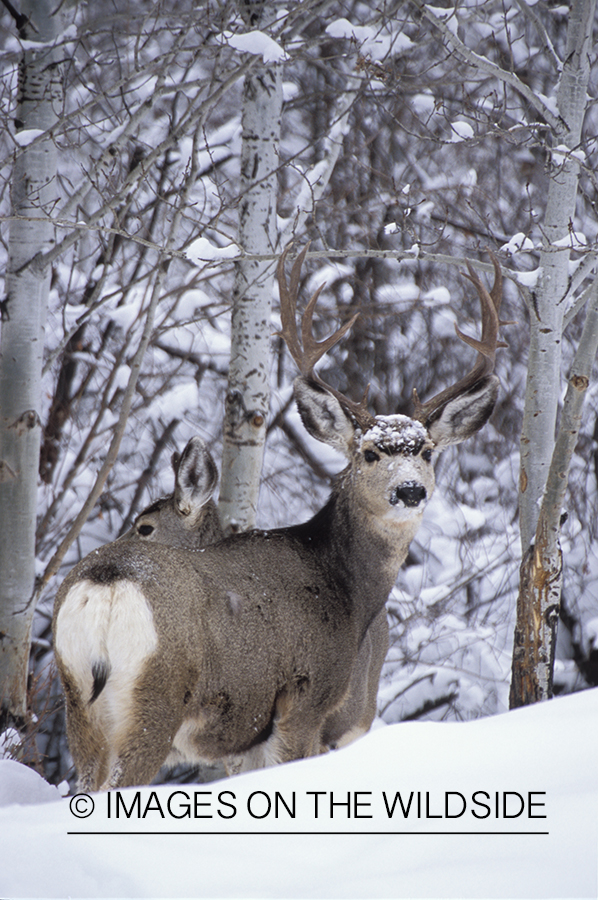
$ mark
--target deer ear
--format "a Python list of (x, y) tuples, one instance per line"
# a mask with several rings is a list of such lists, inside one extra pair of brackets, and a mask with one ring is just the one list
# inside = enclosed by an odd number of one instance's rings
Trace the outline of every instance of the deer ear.
[(449, 445), (460, 443), (473, 435), (484, 425), (490, 416), (495, 405), (499, 389), (499, 380), (494, 374), (481, 379), (464, 393), (450, 400), (446, 404), (431, 415), (429, 420), (424, 423), (432, 439), (440, 450)]
[(349, 458), (354, 435), (354, 427), (338, 400), (328, 391), (317, 383), (302, 377), (297, 377), (294, 383), (294, 395), (301, 418), (306, 429), (314, 438), (330, 445)]
[(175, 487), (174, 496), (176, 509), (184, 515), (194, 519), (213, 494), (218, 482), (218, 473), (216, 465), (210, 452), (202, 440), (198, 437), (192, 437), (178, 459), (173, 456), (173, 466), (175, 473)]

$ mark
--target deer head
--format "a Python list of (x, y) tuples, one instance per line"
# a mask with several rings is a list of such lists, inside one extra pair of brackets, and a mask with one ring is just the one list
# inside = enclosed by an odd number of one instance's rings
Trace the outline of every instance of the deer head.
[(218, 471), (210, 452), (200, 437), (196, 436), (189, 440), (182, 453), (174, 452), (171, 461), (175, 482), (173, 493), (152, 503), (139, 514), (132, 526), (119, 540), (142, 539), (191, 549), (215, 542), (223, 537), (215, 503), (212, 498), (218, 482)]
[(480, 429), (490, 416), (497, 397), (499, 382), (493, 371), (496, 348), (507, 345), (498, 340), (499, 311), (502, 294), (502, 278), (497, 258), (492, 254), (496, 282), (489, 293), (469, 264), (467, 276), (476, 288), (482, 308), (482, 337), (477, 341), (456, 329), (459, 338), (477, 350), (477, 359), (471, 371), (454, 385), (422, 404), (414, 389), (414, 413), (412, 418), (403, 415), (375, 416), (367, 410), (367, 389), (360, 403), (356, 403), (323, 382), (313, 369), (319, 359), (345, 335), (355, 321), (356, 316), (323, 341), (315, 341), (312, 332), (313, 312), (323, 285), (312, 296), (302, 317), (300, 337), (296, 322), (300, 275), (307, 248), (298, 255), (293, 265), (289, 284), (285, 275), (286, 249), (278, 264), (281, 304), (282, 336), (301, 373), (294, 385), (295, 398), (303, 423), (312, 436), (342, 452), (348, 460), (353, 488), (363, 508), (386, 523), (420, 519), (424, 507), (434, 488), (433, 456), (448, 446), (464, 441)]

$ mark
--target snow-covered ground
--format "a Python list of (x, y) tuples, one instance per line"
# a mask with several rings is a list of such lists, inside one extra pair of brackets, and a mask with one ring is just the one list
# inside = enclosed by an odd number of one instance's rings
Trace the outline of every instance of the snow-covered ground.
[(0, 761), (0, 897), (5, 898), (95, 897), (500, 898), (597, 898), (598, 826), (598, 688), (518, 711), (465, 723), (414, 722), (382, 727), (344, 750), (321, 757), (203, 785), (172, 785), (66, 799), (29, 769), (9, 760)]

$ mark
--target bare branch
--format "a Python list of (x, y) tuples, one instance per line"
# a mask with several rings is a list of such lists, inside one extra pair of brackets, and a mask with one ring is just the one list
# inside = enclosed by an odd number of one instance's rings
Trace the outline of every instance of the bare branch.
[(315, 204), (323, 195), (329, 183), (339, 156), (343, 148), (343, 138), (349, 127), (349, 121), (350, 113), (358, 96), (362, 81), (354, 76), (347, 74), (347, 82), (355, 82), (357, 86), (340, 93), (339, 104), (330, 124), (330, 131), (325, 140), (325, 148), (324, 159), (315, 165), (305, 175), (312, 203), (311, 208), (307, 209), (301, 199), (301, 191), (297, 201), (297, 216), (292, 216), (280, 233), (279, 240), (281, 247), (289, 242), (293, 234), (300, 233), (308, 216), (312, 214)]
[(564, 317), (564, 327), (565, 329), (572, 320), (588, 301), (589, 297), (594, 285), (593, 283), (574, 299), (575, 293), (587, 277), (595, 277), (595, 271), (598, 264), (598, 253), (590, 253), (586, 255), (573, 275), (569, 289), (563, 301), (565, 307), (571, 305)]
[(542, 44), (548, 51), (554, 62), (556, 69), (559, 73), (562, 71), (563, 63), (556, 51), (543, 23), (530, 4), (524, 0), (515, 0), (517, 5), (524, 15), (530, 19), (534, 24), (542, 40)]
[[(183, 136), (202, 126), (217, 103), (228, 90), (251, 68), (257, 63), (254, 57), (243, 63), (226, 79), (217, 87), (209, 97), (200, 104), (199, 108), (190, 107), (190, 111), (172, 128), (166, 138), (150, 151), (144, 159), (144, 164), (133, 169), (124, 180), (119, 190), (114, 193), (110, 200), (90, 215), (86, 223), (76, 223), (73, 232), (55, 245), (50, 251), (39, 253), (31, 260), (29, 264), (42, 270), (48, 267), (79, 239), (81, 232), (92, 227), (104, 231), (103, 218), (117, 208), (135, 187), (146, 176), (146, 170)], [(170, 247), (164, 251), (170, 256), (174, 255)], [(143, 244), (143, 239), (138, 240)]]
[[(524, 98), (530, 105), (551, 127), (557, 134), (563, 131), (564, 125), (560, 117), (554, 115), (547, 105), (515, 74), (504, 69), (482, 56), (469, 49), (449, 27), (445, 20), (435, 15), (423, 0), (412, 0), (424, 17), (438, 29), (448, 44), (469, 64), (473, 67), (483, 71), (488, 75), (497, 79), (508, 85)], [(447, 8), (447, 12), (456, 15), (453, 8)]]
[(156, 308), (161, 295), (164, 269), (161, 265), (147, 311), (143, 333), (130, 367), (131, 372), (123, 398), (118, 419), (111, 442), (92, 489), (66, 535), (50, 560), (38, 584), (37, 591), (39, 592), (57, 571), (69, 547), (76, 538), (103, 490), (107, 478), (117, 458), (119, 448), (127, 423), (144, 355), (152, 334)]

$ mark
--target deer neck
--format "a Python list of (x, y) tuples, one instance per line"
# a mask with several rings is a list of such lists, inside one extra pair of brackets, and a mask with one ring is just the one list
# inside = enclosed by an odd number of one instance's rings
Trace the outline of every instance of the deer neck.
[(355, 509), (350, 493), (336, 488), (326, 504), (310, 521), (292, 530), (315, 554), (320, 565), (351, 604), (360, 628), (363, 633), (383, 607), (394, 584), (417, 526), (411, 522), (402, 528), (388, 522), (381, 522), (360, 509)]
[(222, 539), (224, 535), (219, 517), (217, 506), (212, 498), (204, 505), (204, 518), (201, 531), (203, 545), (207, 546)]

